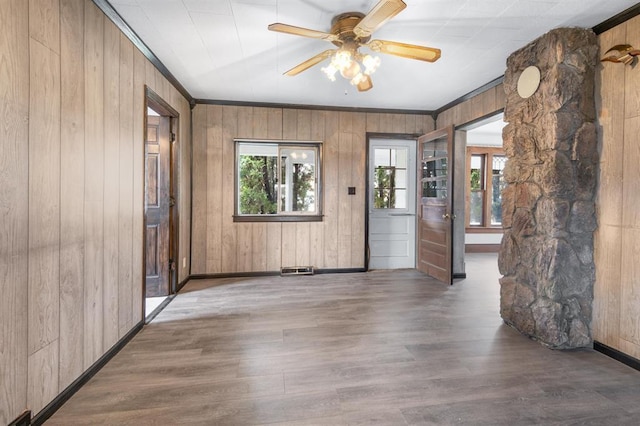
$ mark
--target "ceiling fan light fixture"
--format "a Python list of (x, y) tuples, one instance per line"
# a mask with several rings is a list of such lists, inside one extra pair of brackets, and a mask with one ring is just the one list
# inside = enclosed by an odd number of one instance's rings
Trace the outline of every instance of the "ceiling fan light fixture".
[(362, 59), (362, 64), (364, 65), (365, 69), (365, 74), (370, 75), (374, 73), (378, 68), (380, 65), (381, 61), (379, 57), (366, 54)]
[(336, 68), (341, 72), (351, 66), (353, 62), (353, 56), (351, 51), (344, 49), (339, 49), (332, 58), (331, 63)]
[(350, 64), (348, 66), (344, 67), (340, 70), (340, 72), (343, 78), (350, 80), (354, 78), (359, 74), (361, 74), (361, 67), (359, 63), (355, 60), (352, 60)]
[(361, 86), (369, 86), (370, 78), (366, 78), (375, 72), (379, 66), (381, 61), (379, 57), (370, 55), (361, 55), (356, 49), (342, 48), (336, 51), (331, 57), (330, 63), (325, 67), (320, 70), (332, 81), (336, 81), (336, 74), (339, 72), (342, 77), (350, 81), (352, 85)]
[(339, 71), (337, 67), (334, 64), (332, 60), (326, 67), (322, 67), (321, 70), (331, 81), (336, 81), (336, 79), (335, 74)]
[(275, 23), (268, 26), (268, 30), (289, 34), (329, 41), (339, 48), (326, 50), (310, 58), (284, 73), (285, 75), (294, 76), (330, 58), (330, 63), (321, 69), (331, 81), (335, 81), (338, 72), (361, 91), (367, 91), (373, 87), (371, 76), (378, 68), (381, 62), (379, 57), (368, 54), (364, 55), (358, 52), (359, 47), (367, 47), (375, 52), (429, 62), (434, 62), (440, 58), (441, 53), (440, 49), (430, 47), (385, 40), (370, 40), (372, 33), (406, 7), (404, 0), (379, 0), (376, 4), (366, 15), (359, 12), (348, 12), (337, 15), (332, 19), (330, 32), (319, 31), (280, 23)]
[(358, 91), (362, 92), (370, 90), (373, 86), (371, 78), (367, 75), (363, 75), (363, 77), (359, 83), (358, 82), (357, 87)]
[(367, 75), (366, 75), (361, 72), (358, 73), (358, 74), (353, 77), (350, 81), (351, 84), (356, 86), (362, 83), (367, 80)]

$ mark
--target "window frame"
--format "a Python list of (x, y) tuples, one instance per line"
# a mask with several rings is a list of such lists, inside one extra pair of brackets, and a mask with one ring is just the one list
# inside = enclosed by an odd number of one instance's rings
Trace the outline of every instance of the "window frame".
[[(506, 156), (502, 147), (467, 146), (466, 153), (466, 171), (465, 194), (465, 231), (471, 233), (478, 233), (489, 232), (494, 233), (498, 230), (502, 230), (502, 225), (491, 225), (491, 201), (493, 198), (493, 186), (491, 183), (493, 167), (493, 156)], [(482, 156), (482, 162), (483, 166), (480, 191), (482, 195), (482, 220), (480, 225), (470, 225), (470, 197), (472, 192), (470, 174), (472, 157), (478, 155)]]
[[(233, 222), (319, 222), (323, 220), (323, 187), (322, 183), (323, 179), (323, 145), (322, 141), (296, 140), (281, 140), (236, 138), (234, 141), (234, 207)], [(277, 149), (296, 147), (306, 149), (315, 149), (317, 153), (315, 183), (316, 189), (316, 211), (312, 213), (298, 212), (287, 212), (272, 214), (239, 214), (239, 187), (240, 183), (239, 174), (240, 147), (242, 143), (255, 145), (259, 144), (277, 145)], [(278, 190), (277, 200), (280, 205), (280, 191)], [(278, 168), (278, 177), (280, 172), (280, 168)], [(280, 165), (280, 159), (278, 159), (278, 165)]]

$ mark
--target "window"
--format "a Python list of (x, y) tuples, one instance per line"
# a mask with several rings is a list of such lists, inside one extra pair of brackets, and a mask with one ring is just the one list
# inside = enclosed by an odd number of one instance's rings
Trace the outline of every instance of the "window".
[(373, 201), (375, 209), (407, 209), (407, 166), (408, 148), (375, 148), (374, 153), (374, 184)]
[(321, 143), (236, 140), (236, 209), (234, 219), (238, 221), (321, 221), (320, 169)]
[(467, 213), (467, 227), (476, 228), (500, 227), (502, 223), (501, 193), (505, 185), (503, 175), (506, 158), (501, 149), (484, 147), (467, 147), (467, 168), (468, 172), (466, 209)]

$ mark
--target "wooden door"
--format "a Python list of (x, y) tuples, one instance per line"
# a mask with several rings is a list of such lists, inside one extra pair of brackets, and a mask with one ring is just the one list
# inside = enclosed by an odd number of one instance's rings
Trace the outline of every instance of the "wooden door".
[(169, 295), (170, 269), (170, 240), (169, 236), (170, 224), (170, 118), (149, 115), (147, 119), (147, 134), (145, 146), (145, 204), (146, 226), (145, 238), (146, 250), (146, 297), (165, 296)]
[(453, 187), (453, 156), (454, 130), (452, 126), (445, 129), (437, 130), (422, 136), (418, 139), (418, 158), (420, 159), (418, 177), (418, 198), (419, 202), (418, 213), (418, 269), (444, 283), (451, 284), (453, 279), (452, 268), (452, 234), (453, 228), (452, 223), (455, 218), (452, 213)]

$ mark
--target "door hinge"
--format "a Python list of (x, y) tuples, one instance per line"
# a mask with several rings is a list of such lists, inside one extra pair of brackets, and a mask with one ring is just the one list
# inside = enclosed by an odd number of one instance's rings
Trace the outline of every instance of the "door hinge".
[(172, 195), (169, 199), (169, 205), (170, 207), (174, 207), (176, 203), (176, 200), (175, 199)]
[(170, 136), (170, 140), (171, 142), (175, 142), (176, 140), (176, 135), (175, 133), (171, 133)]
[(176, 265), (175, 266), (175, 261), (172, 259), (170, 259), (169, 262), (169, 270), (171, 271), (175, 271)]

